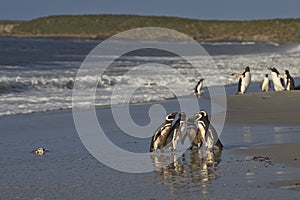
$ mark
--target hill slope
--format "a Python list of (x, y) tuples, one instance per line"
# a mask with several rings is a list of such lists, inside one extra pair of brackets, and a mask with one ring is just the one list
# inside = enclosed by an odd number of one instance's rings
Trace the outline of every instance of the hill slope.
[[(198, 20), (172, 17), (144, 16), (124, 15), (86, 15), (70, 16), (52, 16), (40, 18), (29, 21), (23, 21), (13, 25), (8, 32), (3, 32), (0, 34), (8, 36), (41, 37), (65, 37), (88, 38), (105, 38), (126, 30), (139, 27), (162, 27), (176, 30), (186, 34), (199, 41), (261, 41), (284, 42), (300, 42), (300, 19), (283, 19), (263, 20), (239, 21)], [(0, 25), (3, 24), (0, 20)]]

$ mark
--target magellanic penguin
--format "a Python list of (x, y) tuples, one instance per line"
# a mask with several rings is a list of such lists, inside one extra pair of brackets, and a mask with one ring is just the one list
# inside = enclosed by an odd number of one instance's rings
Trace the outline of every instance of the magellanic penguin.
[(150, 152), (156, 151), (158, 149), (162, 150), (165, 146), (166, 144), (166, 140), (170, 132), (172, 127), (172, 123), (174, 120), (177, 114), (177, 112), (173, 112), (173, 113), (168, 114), (165, 119), (165, 122), (155, 131), (153, 136), (152, 137), (150, 147)]
[(180, 115), (180, 121), (179, 132), (181, 136), (181, 143), (183, 146), (184, 142), (186, 135), (186, 114), (183, 112), (181, 112)]
[(198, 96), (198, 98), (202, 95), (203, 83), (204, 79), (202, 77), (198, 82), (196, 86), (195, 87), (195, 94), (197, 98)]
[(199, 116), (195, 114), (187, 120), (187, 135), (189, 139), (190, 145), (189, 149), (193, 149), (193, 147), (200, 148), (204, 140), (204, 138), (203, 136), (196, 125), (195, 126), (195, 121), (198, 121), (198, 118)]
[(286, 80), (286, 90), (295, 90), (295, 83), (293, 78), (290, 74), (288, 70), (285, 70)]
[[(220, 140), (218, 136), (217, 132), (213, 126), (209, 121), (207, 113), (203, 110), (196, 113), (199, 117), (198, 118), (198, 126), (201, 125), (205, 130), (204, 138), (206, 148), (209, 150), (216, 151), (214, 150), (219, 151), (223, 149), (223, 145)], [(199, 130), (199, 127), (198, 128)]]
[(185, 119), (186, 121), (186, 115), (184, 112), (180, 112), (179, 114), (179, 118), (176, 121), (172, 127), (170, 132), (169, 135), (168, 135), (164, 146), (168, 147), (171, 146), (172, 150), (175, 151), (178, 143), (180, 141), (182, 141), (182, 138), (186, 128), (186, 124)]
[(284, 85), (284, 80), (283, 82), (284, 75), (281, 75), (278, 70), (274, 67), (270, 67), (272, 68), (266, 68), (270, 70), (271, 70), (271, 75), (273, 83), (274, 90), (277, 91), (281, 91), (285, 90)]
[(238, 91), (237, 94), (245, 94), (250, 84), (251, 80), (250, 68), (248, 67), (246, 67), (244, 72), (242, 74), (236, 73), (231, 74), (232, 76), (239, 77), (238, 87)]
[(268, 91), (271, 86), (270, 79), (269, 81), (268, 74), (265, 74), (264, 80), (261, 82), (261, 86), (262, 92), (268, 92)]
[(41, 147), (37, 149), (32, 151), (31, 153), (37, 154), (40, 155), (44, 155), (46, 151), (44, 148)]

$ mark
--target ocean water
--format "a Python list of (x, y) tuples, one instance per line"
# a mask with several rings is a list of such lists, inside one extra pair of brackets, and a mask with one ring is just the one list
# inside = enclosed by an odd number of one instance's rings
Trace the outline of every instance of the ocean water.
[[(273, 66), (283, 73), (283, 69), (288, 69), (293, 77), (300, 77), (300, 44), (294, 44), (284, 45), (275, 43), (235, 42), (225, 42), (221, 43), (205, 43), (201, 44), (211, 56), (221, 75), (216, 75), (216, 68), (204, 67), (202, 74), (196, 71), (191, 65), (197, 65), (204, 60), (192, 54), (189, 58), (190, 63), (171, 53), (146, 49), (129, 53), (119, 57), (115, 55), (106, 55), (101, 59), (115, 59), (103, 75), (93, 74), (80, 78), (83, 90), (95, 87), (93, 83), (97, 80), (97, 84), (95, 104), (98, 106), (124, 103), (121, 93), (117, 95), (112, 95), (115, 90), (124, 91), (131, 90), (135, 91), (130, 99), (131, 103), (140, 103), (158, 101), (175, 97), (170, 88), (170, 84), (183, 88), (177, 96), (184, 96), (193, 94), (193, 89), (199, 78), (205, 74), (204, 87), (236, 84), (238, 80), (229, 75), (234, 72), (242, 72), (246, 66), (250, 66), (252, 75), (252, 81), (259, 82), (263, 79), (265, 73), (271, 73), (265, 68)], [(0, 38), (0, 116), (72, 108), (72, 91), (77, 72), (86, 57), (101, 41), (97, 40), (46, 39), (20, 38)], [(187, 80), (183, 82), (170, 70), (159, 67), (163, 65), (170, 67), (181, 74)], [(135, 79), (129, 71), (139, 66), (145, 67), (135, 71)], [(126, 48), (126, 41), (116, 41), (117, 44)], [(253, 87), (251, 91), (259, 91), (258, 87)], [(82, 98), (83, 103), (88, 99)]]

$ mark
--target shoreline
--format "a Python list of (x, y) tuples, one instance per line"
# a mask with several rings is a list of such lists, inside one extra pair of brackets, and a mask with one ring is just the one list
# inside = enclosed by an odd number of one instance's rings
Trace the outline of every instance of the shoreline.
[[(111, 37), (99, 36), (78, 35), (67, 34), (65, 35), (32, 35), (12, 34), (0, 34), (0, 38), (13, 38), (30, 39), (34, 39), (65, 40), (79, 40), (77, 41), (85, 40), (98, 41), (102, 41), (110, 38)], [(228, 40), (224, 39), (222, 40), (216, 39), (218, 40), (194, 40), (200, 44), (204, 44), (225, 43), (261, 43), (272, 44), (276, 44), (280, 46), (283, 45), (287, 45), (300, 44), (300, 41), (282, 41), (262, 40), (236, 40), (238, 39)], [(156, 39), (142, 39), (146, 41), (152, 41), (159, 42), (162, 40)], [(127, 41), (133, 40), (130, 38), (118, 38), (121, 40)], [(181, 41), (176, 41), (179, 42)]]
[[(299, 124), (297, 120), (300, 119), (300, 106), (297, 105), (298, 101), (296, 100), (300, 98), (300, 90), (294, 90), (292, 91), (280, 91), (282, 92), (271, 91), (263, 93), (264, 92), (253, 92), (247, 93), (243, 95), (236, 95), (234, 94), (226, 95), (227, 109), (226, 122), (231, 123), (240, 123), (244, 122), (247, 124), (255, 124), (272, 123), (273, 119), (274, 123), (295, 124)], [(154, 104), (162, 104), (167, 103), (174, 102), (178, 99), (187, 99), (192, 96), (179, 96), (179, 97), (160, 100), (148, 102), (140, 102), (131, 104), (129, 103), (130, 106), (148, 106)], [(44, 113), (49, 113), (72, 112), (72, 108), (59, 108), (59, 109), (40, 111), (36, 111), (25, 113), (8, 114), (0, 116), (0, 118), (4, 117), (26, 115)], [(121, 104), (111, 105), (107, 104), (105, 105), (96, 105), (94, 110), (117, 108), (122, 108), (127, 106), (127, 104)], [(290, 118), (287, 118), (283, 116), (271, 116), (279, 110), (283, 111), (286, 114), (290, 112), (292, 114)], [(236, 86), (235, 84), (231, 84), (225, 86), (227, 93), (232, 93)], [(209, 100), (211, 96), (206, 96), (199, 98), (199, 102), (202, 100)], [(247, 113), (242, 118), (238, 115), (241, 113)], [(286, 105), (283, 109), (282, 102), (293, 105)], [(218, 104), (218, 97), (216, 97), (214, 103)], [(269, 119), (258, 120), (262, 117)], [(260, 113), (255, 111), (257, 110), (263, 111)], [(255, 104), (250, 103), (255, 101)], [(259, 83), (253, 83), (254, 85)], [(81, 108), (75, 108), (80, 110)], [(87, 107), (82, 108), (87, 109)], [(299, 112), (299, 115), (296, 114)]]

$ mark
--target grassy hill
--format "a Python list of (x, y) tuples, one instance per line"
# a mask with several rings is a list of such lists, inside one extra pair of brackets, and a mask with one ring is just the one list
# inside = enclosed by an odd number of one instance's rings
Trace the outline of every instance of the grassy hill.
[[(144, 16), (126, 15), (77, 15), (75, 16), (67, 15), (65, 16), (52, 16), (40, 18), (29, 21), (24, 21), (15, 23), (9, 32), (1, 33), (3, 35), (10, 36), (33, 37), (64, 37), (87, 38), (106, 38), (122, 31), (140, 27), (162, 27), (176, 30), (186, 34), (198, 41), (259, 41), (282, 42), (300, 42), (300, 19), (282, 19), (262, 20), (240, 21), (203, 20), (188, 19), (184, 18), (172, 17)], [(0, 20), (0, 25), (3, 24)]]

